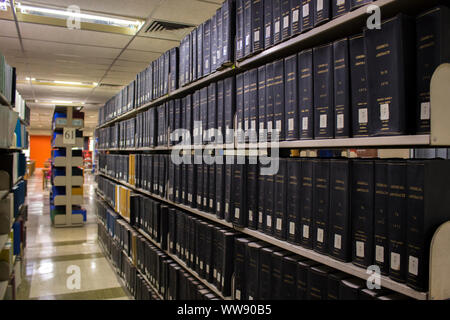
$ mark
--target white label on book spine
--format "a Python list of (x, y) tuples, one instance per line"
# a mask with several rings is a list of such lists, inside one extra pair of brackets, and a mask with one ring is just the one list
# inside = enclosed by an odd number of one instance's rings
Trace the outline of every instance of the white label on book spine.
[(251, 123), (251, 129), (256, 130), (256, 120), (252, 120)]
[(235, 298), (238, 300), (242, 299), (241, 298), (241, 294), (240, 290), (236, 289), (235, 294)]
[(389, 104), (381, 104), (380, 107), (380, 120), (383, 121), (389, 120), (390, 116), (389, 111)]
[(201, 205), (201, 201), (202, 199), (200, 195), (198, 195), (197, 198), (197, 204)]
[(309, 239), (309, 226), (307, 225), (303, 225), (303, 238), (308, 239)]
[(283, 19), (283, 29), (289, 28), (289, 15), (286, 15)]
[(245, 130), (247, 131), (248, 129), (248, 120), (245, 120), (244, 125)]
[(254, 32), (254, 42), (258, 42), (260, 39), (260, 34), (259, 30), (258, 30)]
[(299, 10), (297, 9), (293, 11), (292, 16), (292, 22), (294, 23), (298, 21), (299, 17)]
[(276, 123), (276, 129), (280, 131), (282, 130), (282, 124), (281, 120), (277, 120)]
[(263, 213), (261, 212), (259, 212), (259, 215), (258, 220), (261, 225), (263, 222)]
[(259, 126), (260, 130), (263, 130), (264, 128), (264, 122), (261, 122), (260, 124), (259, 122)]
[(229, 211), (229, 204), (227, 203), (225, 203), (225, 213), (228, 213)]
[(367, 124), (368, 122), (368, 109), (366, 108), (362, 108), (358, 110), (358, 120), (359, 124)]
[(214, 200), (210, 199), (209, 204), (209, 205), (212, 210), (213, 206), (213, 201)]
[(203, 201), (203, 206), (206, 207), (207, 205), (207, 198), (204, 198)]
[(251, 45), (250, 44), (250, 35), (246, 35), (245, 40), (245, 46)]
[(421, 102), (421, 106), (420, 119), (423, 120), (430, 120), (430, 102), (423, 102), (422, 104)]
[(365, 252), (365, 246), (364, 242), (360, 241), (356, 241), (356, 256), (362, 258), (364, 258)]
[(289, 234), (294, 235), (295, 235), (295, 224), (294, 222), (290, 222), (289, 227)]
[(271, 227), (272, 225), (272, 217), (269, 215), (268, 214), (266, 221), (266, 223), (267, 227)]
[(400, 254), (393, 252), (391, 252), (391, 269), (394, 270), (399, 271), (400, 269)]
[(224, 56), (227, 55), (227, 46), (224, 46), (223, 50), (223, 54)]
[(177, 190), (176, 189), (175, 194), (176, 198), (180, 197), (179, 196), (179, 191)]
[(272, 125), (272, 121), (269, 121), (268, 124), (268, 132), (271, 132), (273, 127)]
[(309, 3), (304, 5), (303, 6), (302, 10), (303, 16), (304, 18), (308, 16), (309, 16)]
[(213, 278), (217, 278), (217, 269), (214, 268), (213, 271)]
[(408, 270), (410, 274), (417, 276), (418, 274), (418, 262), (419, 262), (418, 258), (413, 256), (409, 256), (409, 265)]
[(322, 11), (323, 9), (323, 0), (317, 0), (316, 6), (317, 12)]
[(377, 244), (376, 249), (376, 255), (375, 259), (377, 262), (384, 263), (384, 247), (382, 246), (378, 246)]
[(239, 219), (240, 213), (240, 212), (239, 208), (236, 208), (235, 211), (235, 218), (238, 219)]
[(209, 270), (210, 270), (209, 264), (206, 264), (206, 273), (209, 274)]
[(322, 114), (321, 116), (320, 114), (320, 128), (327, 128), (327, 116), (326, 114)]
[(189, 193), (188, 196), (188, 201), (191, 202), (192, 202), (192, 194)]
[(192, 253), (191, 253), (190, 257), (191, 263), (193, 263), (194, 257)]
[(217, 280), (220, 284), (221, 282), (221, 275), (219, 271), (217, 273)]
[(344, 127), (344, 114), (338, 114), (337, 117), (337, 129), (343, 129)]
[(271, 31), (271, 27), (270, 25), (266, 27), (265, 38), (267, 38), (265, 39), (270, 38), (271, 34), (270, 35)]
[(341, 235), (337, 234), (335, 234), (334, 241), (334, 246), (335, 248), (340, 250), (341, 248), (341, 243), (342, 239)]
[(290, 131), (294, 130), (294, 120), (295, 119), (291, 118), (289, 119), (288, 120), (288, 131)]
[(249, 221), (252, 222), (253, 220), (253, 211), (251, 210), (249, 210)]
[(200, 261), (200, 269), (203, 270), (203, 261)]
[(345, 4), (345, 0), (337, 0), (336, 2), (337, 6), (341, 6)]
[(277, 218), (276, 223), (276, 229), (280, 231), (281, 231), (282, 227), (282, 220), (281, 218)]
[(216, 211), (219, 212), (220, 212), (221, 204), (222, 203), (218, 202), (216, 204)]
[(251, 296), (249, 296), (249, 300), (253, 300), (255, 299)]
[(280, 29), (280, 21), (276, 21), (274, 27), (274, 33), (279, 33)]
[(317, 241), (321, 243), (323, 243), (324, 234), (324, 230), (322, 228), (318, 228), (317, 231)]
[(302, 120), (302, 130), (308, 130), (308, 117), (303, 117)]

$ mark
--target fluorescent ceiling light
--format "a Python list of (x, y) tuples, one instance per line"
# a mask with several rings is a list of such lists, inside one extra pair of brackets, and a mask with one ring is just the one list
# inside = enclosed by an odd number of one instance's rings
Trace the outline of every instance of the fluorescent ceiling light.
[(35, 78), (26, 77), (27, 82), (28, 81), (32, 80), (30, 81), (34, 81), (37, 79)]
[(57, 104), (71, 104), (74, 102), (70, 101), (56, 100), (51, 101), (52, 103)]
[(83, 85), (83, 83), (81, 82), (64, 81), (58, 81), (56, 80), (52, 82), (55, 82), (53, 83), (60, 84), (76, 85)]
[(29, 14), (45, 16), (55, 18), (59, 18), (63, 17), (66, 18), (70, 17), (79, 18), (83, 22), (116, 26), (120, 27), (133, 28), (139, 29), (144, 23), (144, 21), (122, 19), (104, 16), (83, 13), (63, 10), (32, 6), (30, 5), (24, 5), (20, 3), (16, 3), (16, 8), (20, 9), (20, 12), (24, 14)]

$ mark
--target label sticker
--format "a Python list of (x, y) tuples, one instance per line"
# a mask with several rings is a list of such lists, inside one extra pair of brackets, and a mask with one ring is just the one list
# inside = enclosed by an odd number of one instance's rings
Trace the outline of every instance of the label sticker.
[(342, 237), (341, 235), (335, 234), (334, 241), (334, 246), (335, 248), (340, 250), (341, 249)]
[(356, 256), (362, 258), (364, 258), (365, 251), (364, 253), (365, 246), (364, 242), (360, 241), (356, 241)]
[(430, 120), (430, 102), (423, 102), (422, 104), (421, 102), (421, 106), (420, 119), (423, 120)]
[(344, 114), (338, 114), (337, 117), (337, 129), (343, 129), (344, 127)]
[(249, 130), (248, 129), (248, 120), (245, 120), (244, 125), (245, 131)]
[(399, 271), (400, 269), (400, 254), (393, 252), (391, 252), (391, 269), (394, 270)]
[(283, 29), (285, 29), (289, 27), (289, 15), (286, 15), (283, 19)]
[(237, 289), (236, 288), (235, 297), (238, 301), (239, 300), (241, 299), (241, 291)]
[(309, 3), (304, 5), (303, 6), (302, 10), (303, 12), (303, 16), (304, 18), (308, 16), (309, 16)]
[(324, 234), (324, 230), (322, 228), (318, 228), (317, 231), (317, 241), (321, 243), (323, 243)]
[(380, 105), (380, 120), (383, 121), (389, 120), (390, 117), (389, 112), (389, 104), (384, 104)]
[(418, 275), (418, 262), (419, 262), (418, 258), (413, 256), (409, 256), (409, 265), (408, 269), (410, 274), (412, 274), (416, 276)]
[(289, 227), (289, 234), (294, 235), (295, 235), (295, 224), (294, 222), (290, 222)]
[(260, 34), (259, 30), (257, 31), (255, 31), (254, 34), (254, 42), (258, 42), (260, 39)]
[(382, 246), (378, 246), (377, 244), (376, 249), (376, 256), (375, 258), (377, 262), (384, 263), (384, 247)]
[(271, 227), (272, 225), (272, 218), (269, 214), (266, 219), (266, 223), (267, 227)]
[(336, 2), (337, 6), (341, 6), (345, 4), (345, 0), (337, 0)]
[(323, 9), (323, 0), (317, 0), (316, 6), (317, 10), (317, 12), (322, 11)]
[(308, 130), (308, 117), (303, 117), (302, 120), (302, 130)]
[(280, 21), (276, 21), (275, 24), (274, 29), (274, 33), (279, 33), (280, 29)]
[(276, 129), (280, 131), (282, 130), (282, 124), (281, 120), (277, 120), (276, 123)]
[(321, 116), (320, 114), (320, 128), (327, 128), (327, 116), (326, 114), (322, 114)]
[(277, 218), (276, 221), (276, 229), (280, 231), (281, 231), (282, 227), (282, 220), (281, 218)]
[(253, 211), (251, 210), (249, 210), (249, 221), (252, 222), (253, 220)]
[(245, 40), (245, 46), (251, 45), (250, 44), (250, 35), (246, 35)]
[(218, 209), (215, 209), (219, 212), (220, 212), (221, 204), (222, 203), (218, 202), (216, 204), (216, 208)]
[(292, 118), (291, 117), (288, 121), (288, 130), (290, 131), (294, 130), (294, 119)]
[(240, 213), (240, 212), (239, 208), (236, 208), (235, 211), (235, 218), (238, 219), (239, 219)]
[(270, 35), (271, 31), (271, 26), (267, 26), (266, 29), (265, 34), (265, 38), (267, 38), (265, 39), (270, 38), (271, 34)]
[(229, 211), (229, 204), (227, 203), (225, 203), (225, 213), (228, 213)]
[(303, 228), (303, 238), (308, 239), (309, 239), (309, 227), (308, 225), (304, 225)]
[(293, 11), (292, 16), (292, 22), (294, 23), (298, 21), (299, 17), (299, 10), (297, 9)]
[(252, 120), (251, 123), (251, 129), (256, 130), (256, 120)]
[(358, 110), (358, 120), (359, 124), (367, 124), (368, 122), (368, 109), (366, 108), (362, 108)]
[(210, 199), (209, 204), (209, 205), (212, 210), (213, 206), (213, 201), (214, 200)]
[(261, 225), (263, 222), (263, 213), (261, 212), (259, 212), (259, 215), (258, 220)]
[(263, 130), (264, 128), (264, 122), (261, 122), (259, 125), (260, 130)]

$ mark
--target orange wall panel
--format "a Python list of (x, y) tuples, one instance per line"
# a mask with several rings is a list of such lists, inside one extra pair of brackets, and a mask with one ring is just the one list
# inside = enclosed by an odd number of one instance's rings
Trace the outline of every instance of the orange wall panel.
[(36, 162), (36, 168), (44, 168), (44, 162), (51, 157), (51, 136), (31, 135), (30, 138), (30, 159), (35, 160)]

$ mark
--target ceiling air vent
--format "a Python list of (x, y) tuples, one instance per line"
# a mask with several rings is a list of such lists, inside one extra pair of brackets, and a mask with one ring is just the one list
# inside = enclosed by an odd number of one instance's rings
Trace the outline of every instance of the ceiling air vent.
[(194, 25), (182, 24), (174, 22), (163, 21), (159, 20), (154, 20), (148, 27), (145, 31), (147, 33), (163, 31), (171, 31), (184, 29), (194, 27)]

